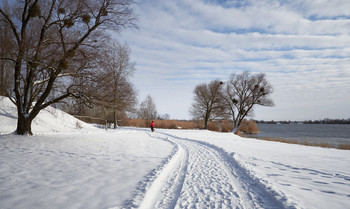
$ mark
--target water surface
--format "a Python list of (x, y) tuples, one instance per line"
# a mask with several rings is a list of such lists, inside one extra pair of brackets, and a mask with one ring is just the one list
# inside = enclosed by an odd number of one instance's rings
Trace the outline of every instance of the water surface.
[(327, 143), (333, 145), (337, 145), (341, 144), (350, 145), (350, 125), (342, 124), (281, 124), (257, 124), (260, 131), (258, 134), (250, 135), (247, 137), (254, 137), (261, 138), (266, 137), (271, 138), (286, 139), (295, 140), (301, 143), (305, 142), (314, 143)]

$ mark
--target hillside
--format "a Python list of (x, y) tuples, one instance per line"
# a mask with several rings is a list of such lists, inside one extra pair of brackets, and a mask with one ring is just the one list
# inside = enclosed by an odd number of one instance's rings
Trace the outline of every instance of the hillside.
[[(61, 133), (76, 132), (92, 130), (97, 130), (92, 125), (85, 123), (66, 113), (60, 110), (56, 109), (52, 107), (48, 107), (39, 113), (39, 114), (33, 121), (32, 128), (33, 134), (46, 133)], [(6, 97), (0, 96), (0, 128), (0, 134), (10, 133), (14, 132), (16, 128), (17, 118), (17, 110), (14, 104)]]

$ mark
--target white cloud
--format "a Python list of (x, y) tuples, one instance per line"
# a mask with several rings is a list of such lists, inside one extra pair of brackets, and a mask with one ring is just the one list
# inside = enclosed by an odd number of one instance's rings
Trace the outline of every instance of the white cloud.
[(135, 76), (135, 84), (140, 92), (140, 101), (148, 94), (155, 98), (160, 114), (168, 113), (175, 118), (190, 118), (188, 110), (192, 101), (192, 91), (197, 84), (215, 79), (226, 80), (231, 72), (239, 73), (246, 69), (255, 72), (264, 72), (275, 88), (275, 92), (272, 96), (276, 104), (275, 108), (258, 108), (255, 115), (261, 119), (277, 118), (285, 119), (313, 117), (309, 119), (319, 119), (323, 117), (322, 110), (330, 117), (339, 117), (339, 112), (343, 112), (342, 117), (350, 117), (350, 113), (344, 107), (350, 104), (350, 46), (350, 11), (344, 8), (350, 8), (348, 1), (272, 1), (249, 1), (237, 8), (237, 1), (228, 1), (221, 3), (215, 1), (193, 0), (155, 0), (144, 2), (136, 6), (135, 10), (139, 17), (140, 30), (130, 30), (123, 33), (121, 38), (129, 43), (132, 49), (132, 57), (137, 64), (137, 72)]

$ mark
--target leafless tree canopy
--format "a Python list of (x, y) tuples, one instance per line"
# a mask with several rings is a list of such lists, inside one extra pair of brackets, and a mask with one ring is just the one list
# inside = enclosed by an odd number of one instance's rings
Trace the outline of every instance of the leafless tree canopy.
[(93, 101), (97, 104), (102, 105), (113, 110), (114, 120), (113, 118), (114, 127), (118, 126), (117, 125), (117, 112), (122, 112), (126, 111), (131, 112), (135, 110), (135, 106), (137, 101), (135, 88), (129, 79), (133, 74), (135, 70), (135, 63), (131, 62), (130, 57), (130, 50), (129, 45), (125, 44), (116, 43), (111, 46), (109, 50), (104, 53), (104, 58), (102, 59), (100, 64), (103, 70), (97, 77), (97, 87), (94, 89), (99, 89), (86, 94), (88, 95), (90, 94)]
[(273, 101), (269, 97), (272, 92), (272, 87), (265, 77), (265, 74), (262, 73), (258, 74), (251, 74), (246, 71), (241, 74), (231, 74), (229, 81), (226, 84), (222, 94), (223, 99), (225, 108), (227, 112), (232, 118), (235, 125), (234, 132), (236, 131), (245, 117), (252, 113), (254, 105), (269, 106), (273, 106)]
[(139, 118), (144, 119), (148, 122), (148, 121), (156, 119), (158, 115), (156, 108), (156, 106), (151, 96), (149, 95), (148, 95), (143, 102), (141, 102), (139, 110), (138, 115)]
[(8, 4), (4, 2), (0, 10), (1, 29), (0, 33), (2, 41), (9, 44), (0, 45), (1, 60), (6, 60), (6, 67), (0, 67), (13, 75), (13, 88), (2, 87), (2, 91), (17, 105), (18, 113), (17, 134), (31, 134), (31, 122), (42, 109), (50, 105), (70, 96), (83, 97), (76, 84), (76, 80), (84, 76), (94, 74), (98, 58), (101, 57), (100, 50), (103, 44), (108, 38), (107, 32), (111, 30), (119, 32), (126, 27), (133, 27), (135, 20), (131, 7), (133, 0), (30, 0), (24, 1), (20, 0)]
[(200, 119), (204, 121), (204, 129), (206, 129), (209, 121), (220, 117), (224, 115), (224, 111), (221, 100), (220, 93), (222, 86), (222, 82), (217, 80), (213, 80), (208, 84), (204, 83), (196, 86), (194, 90), (194, 101), (190, 110), (191, 115), (196, 119)]
[(197, 86), (194, 90), (194, 101), (190, 110), (191, 115), (196, 119), (200, 119), (204, 121), (204, 130), (207, 127), (208, 121), (216, 119), (226, 119), (229, 115), (234, 123), (234, 132), (236, 131), (245, 117), (251, 115), (253, 111), (253, 107), (257, 105), (266, 106), (273, 106), (273, 102), (269, 97), (272, 92), (272, 87), (266, 79), (264, 74), (251, 74), (246, 71), (241, 74), (231, 74), (229, 81), (224, 83), (217, 80), (212, 81), (208, 84), (204, 83)]

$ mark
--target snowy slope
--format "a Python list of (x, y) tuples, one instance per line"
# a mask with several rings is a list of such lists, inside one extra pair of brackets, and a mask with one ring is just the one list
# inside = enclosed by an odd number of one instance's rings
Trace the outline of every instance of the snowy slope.
[(166, 130), (159, 129), (153, 133), (147, 129), (131, 128), (121, 128), (117, 130), (104, 130), (95, 128), (82, 122), (83, 129), (76, 128), (77, 119), (52, 108), (40, 114), (33, 126), (34, 136), (18, 136), (10, 133), (15, 130), (16, 112), (12, 104), (4, 98), (0, 104), (0, 208), (136, 208), (340, 208), (350, 208), (350, 151), (295, 145), (241, 138), (230, 133), (219, 133), (202, 130)]
[[(34, 134), (39, 133), (49, 133), (60, 132), (64, 133), (77, 132), (85, 132), (91, 130), (97, 130), (92, 125), (85, 123), (66, 113), (60, 110), (51, 107), (47, 107), (39, 113), (39, 115), (33, 120), (32, 127), (32, 131)], [(11, 133), (16, 130), (17, 116), (17, 110), (15, 106), (8, 98), (0, 96), (0, 130), (0, 134)], [(77, 123), (81, 126), (84, 130), (77, 128)]]

